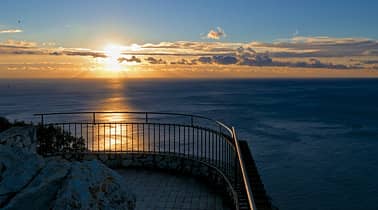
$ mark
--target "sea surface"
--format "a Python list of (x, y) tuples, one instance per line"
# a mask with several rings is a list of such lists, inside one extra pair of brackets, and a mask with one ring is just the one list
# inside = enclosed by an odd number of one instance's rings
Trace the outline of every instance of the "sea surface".
[(191, 113), (207, 116), (235, 126), (240, 138), (248, 141), (267, 191), (273, 202), (280, 210), (331, 209), (353, 210), (358, 209), (368, 210), (378, 209), (378, 79), (267, 79), (233, 80), (145, 80), (141, 79), (85, 80), (74, 79), (70, 80), (21, 80), (1, 79), (0, 84), (0, 116), (4, 116), (12, 120), (36, 121), (32, 114), (40, 112), (105, 111), (150, 111)]

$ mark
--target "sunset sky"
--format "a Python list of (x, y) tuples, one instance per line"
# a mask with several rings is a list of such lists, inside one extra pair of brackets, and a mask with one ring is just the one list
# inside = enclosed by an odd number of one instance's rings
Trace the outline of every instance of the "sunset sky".
[(51, 77), (55, 78), (64, 77), (223, 77), (378, 77), (378, 12), (378, 2), (369, 0), (333, 1), (280, 1), (276, 0), (260, 1), (215, 1), (209, 0), (185, 1), (177, 0), (155, 1), (151, 0), (139, 1), (32, 1), (4, 0), (0, 6), (0, 78), (15, 77), (20, 78)]

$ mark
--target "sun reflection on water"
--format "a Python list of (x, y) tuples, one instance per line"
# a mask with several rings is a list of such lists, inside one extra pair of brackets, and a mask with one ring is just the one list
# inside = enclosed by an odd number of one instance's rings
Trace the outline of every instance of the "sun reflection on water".
[[(126, 113), (120, 113), (127, 111), (133, 111), (130, 105), (128, 105), (124, 92), (124, 85), (126, 81), (119, 79), (116, 79), (107, 81), (110, 95), (100, 103), (99, 101), (97, 110), (105, 113), (96, 114), (96, 124), (88, 128), (91, 130), (89, 138), (91, 140), (88, 145), (90, 151), (118, 151), (137, 150), (140, 146), (141, 142), (139, 142), (141, 132), (129, 123), (136, 116)], [(113, 112), (111, 113), (106, 113), (107, 112)]]
[(137, 131), (132, 131), (131, 125), (124, 123), (123, 124), (117, 123), (100, 123), (93, 127), (94, 139), (92, 145), (89, 145), (89, 149), (95, 151), (110, 151), (114, 152), (121, 151), (129, 151), (133, 150), (136, 151), (139, 149), (140, 143), (138, 142), (140, 133), (136, 132)]

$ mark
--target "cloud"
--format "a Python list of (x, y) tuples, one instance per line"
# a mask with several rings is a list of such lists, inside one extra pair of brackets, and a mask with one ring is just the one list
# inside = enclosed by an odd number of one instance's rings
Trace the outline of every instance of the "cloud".
[(270, 56), (268, 52), (262, 53), (258, 53), (251, 48), (244, 48), (242, 47), (238, 49), (238, 55), (239, 63), (240, 65), (257, 66), (282, 66), (293, 67), (316, 68), (321, 68), (340, 69), (355, 68), (355, 66), (351, 67), (345, 65), (337, 64), (337, 65), (330, 63), (324, 63), (319, 60), (320, 59), (312, 58), (308, 59), (310, 60), (295, 62), (290, 62), (274, 61), (274, 59)]
[(0, 30), (0, 34), (17, 33), (20, 33), (24, 31), (20, 29), (3, 29), (5, 30)]
[(368, 39), (364, 38), (344, 38), (320, 37), (300, 37), (294, 37), (290, 39), (282, 39), (277, 41), (273, 43), (250, 43), (249, 46), (257, 49), (270, 51), (271, 55), (275, 57), (334, 57), (357, 56), (361, 56), (369, 54), (373, 54), (374, 56), (374, 51), (378, 51), (378, 44), (377, 40)]
[(238, 60), (235, 56), (225, 56), (222, 55), (218, 56), (213, 56), (213, 59), (214, 63), (226, 65), (235, 64), (239, 61)]
[(315, 68), (341, 69), (360, 68), (362, 66), (350, 65), (351, 66), (340, 64), (326, 63), (322, 62), (318, 59), (314, 58), (311, 58), (307, 60), (294, 62), (287, 61), (287, 62), (280, 61), (276, 61), (270, 56), (268, 52), (263, 53), (259, 53), (255, 51), (251, 48), (245, 48), (241, 47), (236, 50), (237, 51), (235, 55), (219, 56), (202, 56), (197, 59), (197, 62), (203, 64), (211, 64), (228, 65), (235, 64), (233, 65), (254, 66), (273, 66), (280, 67), (278, 66), (287, 67)]
[(130, 58), (121, 57), (117, 59), (119, 63), (121, 63), (125, 61), (126, 62), (132, 62), (141, 63), (141, 59), (136, 57), (137, 56), (133, 56)]
[(378, 49), (370, 49), (372, 50), (367, 50), (363, 52), (363, 55), (372, 56), (378, 56)]
[(0, 43), (0, 54), (22, 54), (45, 55), (53, 55), (58, 56), (62, 55), (75, 56), (90, 56), (94, 58), (105, 58), (107, 57), (104, 52), (87, 49), (77, 48), (52, 48), (50, 47), (56, 44), (50, 43), (42, 43), (43, 48), (38, 47), (38, 43), (21, 40), (8, 40)]
[(273, 65), (273, 61), (272, 60), (267, 53), (258, 53), (251, 48), (247, 48), (239, 47), (239, 48), (229, 55), (225, 55), (211, 56), (213, 57), (207, 56), (202, 56), (198, 58), (198, 62), (202, 63), (203, 64), (210, 64), (212, 63), (224, 65), (236, 64), (240, 65), (257, 66), (269, 66)]
[(3, 42), (0, 42), (0, 54), (43, 54), (43, 52), (41, 49), (37, 48), (37, 43), (33, 42), (24, 41), (12, 40), (7, 40)]
[(167, 62), (161, 59), (162, 58), (158, 59), (157, 59), (153, 57), (149, 57), (144, 60), (151, 64), (166, 64)]
[(179, 65), (193, 65), (197, 64), (197, 60), (195, 59), (190, 60), (182, 59), (181, 60), (175, 61), (170, 62), (170, 64), (174, 65), (178, 64)]
[(367, 41), (371, 41), (369, 39), (361, 38), (334, 38), (326, 36), (319, 36), (309, 37), (299, 36), (295, 36), (289, 40), (289, 42), (294, 43), (308, 43), (326, 45), (343, 44), (358, 43)]
[(58, 45), (54, 42), (44, 42), (43, 41), (42, 46), (51, 47)]
[(309, 62), (290, 62), (284, 63), (286, 62), (279, 63), (284, 66), (295, 67), (315, 68), (320, 68), (337, 69), (342, 69), (355, 68), (359, 68), (355, 66), (349, 66), (341, 64), (324, 63), (319, 60), (314, 58), (311, 58), (307, 61)]
[(202, 42), (180, 41), (175, 42), (163, 42), (155, 44), (148, 43), (140, 46), (140, 49), (136, 52), (128, 52), (124, 54), (143, 55), (167, 55), (188, 56), (210, 56), (222, 54), (226, 55), (244, 43), (231, 43), (209, 42)]
[[(247, 54), (253, 54), (258, 53), (257, 57), (252, 59), (258, 60), (264, 57), (259, 57), (259, 54), (263, 54), (267, 52), (271, 58), (294, 58), (333, 57), (360, 56), (378, 56), (378, 42), (375, 40), (359, 38), (341, 38), (319, 37), (294, 37), (290, 39), (282, 40), (271, 43), (252, 42), (248, 43), (235, 43), (213, 42), (193, 42), (189, 41), (163, 42), (156, 44), (149, 43), (142, 45), (136, 50), (123, 51), (123, 55), (157, 56), (198, 56), (202, 57), (223, 56), (239, 56), (238, 49), (243, 48), (245, 61), (248, 62)], [(0, 47), (15, 48), (26, 48), (37, 47), (37, 43), (22, 41), (9, 40), (6, 42), (0, 43)], [(87, 55), (95, 57), (104, 57), (100, 50), (99, 52), (88, 49), (83, 50), (74, 48), (72, 49), (64, 49), (70, 51), (79, 51), (78, 53), (68, 52), (69, 55)], [(52, 44), (44, 43), (43, 47), (50, 51), (62, 50), (57, 48)], [(246, 49), (251, 49), (248, 53)], [(57, 54), (65, 54), (63, 53), (54, 53)], [(85, 51), (89, 53), (81, 52)]]
[(105, 58), (107, 57), (104, 52), (99, 52), (87, 50), (83, 51), (84, 50), (64, 50), (60, 53), (64, 55), (75, 56), (90, 56), (94, 58)]
[(246, 48), (240, 47), (237, 50), (237, 54), (239, 58), (240, 62), (239, 64), (241, 65), (258, 66), (267, 66), (272, 65), (273, 62), (272, 59), (267, 52), (263, 53), (257, 53), (256, 51), (249, 47)]
[(217, 27), (217, 29), (215, 30), (212, 29), (208, 32), (207, 37), (208, 39), (212, 39), (219, 40), (221, 38), (226, 36), (225, 32), (224, 31), (221, 27)]
[(198, 60), (200, 63), (207, 64), (211, 64), (213, 62), (211, 57), (199, 57)]
[[(155, 44), (150, 43), (139, 45), (136, 50), (126, 46), (122, 52), (123, 56), (118, 59), (119, 62), (132, 62), (144, 64), (158, 64), (189, 65), (200, 64), (255, 66), (277, 66), (311, 68), (325, 68), (342, 69), (371, 68), (375, 63), (363, 62), (369, 60), (378, 60), (373, 56), (378, 56), (378, 44), (376, 40), (357, 38), (304, 37), (294, 37), (290, 39), (276, 41), (272, 43), (251, 42), (247, 43), (217, 42), (195, 42), (189, 41), (163, 42)], [(38, 44), (34, 42), (11, 40), (0, 42), (0, 54), (31, 54), (52, 55), (59, 56), (63, 55), (72, 56), (89, 56), (95, 58), (107, 58), (106, 54), (102, 51), (97, 51), (89, 49), (57, 47), (53, 44), (44, 43)]]
[(195, 61), (197, 61), (202, 64), (215, 64), (226, 65), (237, 64), (238, 62), (238, 58), (234, 56), (230, 55), (218, 55), (216, 56), (211, 56), (213, 57), (205, 56), (200, 57)]
[(361, 61), (365, 64), (378, 64), (378, 60), (365, 60), (367, 61)]
[(0, 47), (17, 48), (28, 48), (37, 47), (37, 43), (36, 42), (32, 42), (20, 40), (7, 40), (4, 42), (0, 43)]
[[(23, 41), (15, 40), (9, 40), (0, 43), (0, 54), (13, 54), (20, 55), (18, 54), (35, 55), (52, 55), (59, 56), (63, 55), (74, 56), (90, 56), (94, 58), (105, 58), (107, 57), (104, 52), (89, 50), (91, 49), (73, 48), (40, 48), (36, 42)], [(51, 43), (47, 45), (52, 45)], [(44, 45), (41, 46), (46, 46), (46, 44)]]
[(239, 43), (209, 42), (192, 42), (188, 41), (168, 42), (163, 42), (156, 44), (150, 44), (141, 45), (140, 51), (136, 52), (139, 54), (145, 53), (151, 55), (170, 55), (193, 56), (203, 56), (226, 55), (235, 54), (235, 53), (239, 47), (250, 48), (259, 53), (269, 52), (270, 57), (279, 57), (283, 58), (302, 57), (335, 57), (358, 56), (365, 56), (369, 55), (374, 56), (378, 55), (378, 44), (377, 40), (358, 38), (342, 38), (320, 37), (301, 37), (297, 36), (290, 39), (284, 39), (278, 40), (272, 43), (263, 43), (259, 42)]
[(72, 56), (89, 56), (95, 58), (105, 58), (107, 57), (104, 52), (94, 51), (89, 49), (75, 48), (60, 48), (56, 49), (48, 49), (46, 50), (46, 54), (50, 55), (59, 56), (63, 55)]
[(49, 55), (59, 56), (64, 54), (60, 51), (52, 51), (54, 52), (50, 52)]

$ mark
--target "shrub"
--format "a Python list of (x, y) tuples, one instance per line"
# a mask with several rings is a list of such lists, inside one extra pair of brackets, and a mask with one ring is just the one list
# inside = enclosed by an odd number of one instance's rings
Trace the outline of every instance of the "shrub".
[(74, 153), (81, 152), (85, 151), (85, 145), (83, 137), (76, 137), (72, 136), (69, 132), (65, 131), (58, 127), (58, 128), (51, 125), (47, 126), (43, 126), (39, 125), (37, 131), (37, 138), (39, 142), (38, 152), (44, 155), (62, 153)]
[(0, 132), (4, 131), (5, 130), (6, 130), (12, 126), (8, 119), (4, 118), (5, 117), (0, 117)]
[[(45, 126), (37, 125), (37, 143), (38, 141), (37, 149), (38, 153), (44, 155), (60, 153), (75, 152), (83, 152), (85, 149), (85, 142), (82, 137), (78, 137), (72, 136), (70, 132), (65, 131), (60, 128), (55, 127), (51, 125)], [(7, 119), (3, 117), (0, 117), (0, 132), (1, 132), (15, 126), (21, 126), (34, 125), (31, 123), (26, 123), (22, 121), (16, 121), (12, 123)]]

